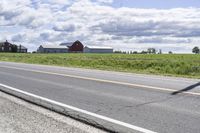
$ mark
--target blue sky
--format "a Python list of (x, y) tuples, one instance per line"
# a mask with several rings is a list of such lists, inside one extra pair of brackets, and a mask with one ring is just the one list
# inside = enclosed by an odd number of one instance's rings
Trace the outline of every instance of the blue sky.
[[(200, 0), (119, 0), (8, 0), (0, 0), (0, 37), (0, 41), (5, 41), (6, 39), (17, 44), (22, 44), (29, 48), (29, 51), (34, 51), (42, 44), (57, 45), (63, 42), (69, 42), (78, 40), (82, 41), (85, 45), (95, 45), (112, 46), (115, 50), (140, 51), (145, 50), (150, 47), (163, 50), (163, 52), (173, 51), (175, 53), (191, 53), (191, 49), (195, 46), (200, 46)], [(8, 26), (1, 26), (2, 25), (10, 25)]]
[(155, 8), (164, 9), (175, 8), (179, 8), (196, 7), (200, 7), (200, 0), (114, 0), (113, 4), (112, 5), (112, 6), (117, 7), (122, 7), (122, 6), (134, 8)]

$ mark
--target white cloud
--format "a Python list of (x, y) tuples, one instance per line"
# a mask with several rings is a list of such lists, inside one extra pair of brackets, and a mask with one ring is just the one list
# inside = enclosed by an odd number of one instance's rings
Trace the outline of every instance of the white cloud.
[(113, 0), (97, 0), (97, 2), (102, 3), (109, 4), (113, 3)]
[(75, 26), (76, 25), (65, 22), (59, 22), (58, 24), (57, 22), (53, 28), (55, 31), (60, 31), (67, 32), (71, 32), (75, 31)]
[(72, 0), (41, 0), (41, 2), (46, 3), (54, 4), (65, 5), (69, 5), (70, 4)]
[[(196, 8), (179, 8), (167, 10), (155, 9), (116, 8), (114, 8), (100, 3), (112, 3), (114, 0), (99, 0), (95, 2), (91, 2), (90, 0), (78, 0), (74, 1), (70, 0), (40, 0), (38, 3), (30, 0), (15, 0), (11, 1), (3, 0), (0, 4), (0, 25), (13, 25), (13, 29), (5, 27), (3, 29), (8, 37), (14, 41), (19, 42), (23, 42), (32, 48), (36, 48), (41, 43), (49, 43), (53, 44), (65, 41), (70, 41), (81, 40), (86, 44), (107, 45), (112, 46), (117, 49), (124, 49), (139, 50), (151, 47), (161, 48), (166, 50), (171, 49), (178, 51), (191, 52), (191, 48), (196, 45), (199, 45), (200, 37), (200, 9)], [(1, 35), (0, 39), (5, 39), (5, 35)], [(4, 34), (1, 31), (0, 34)]]

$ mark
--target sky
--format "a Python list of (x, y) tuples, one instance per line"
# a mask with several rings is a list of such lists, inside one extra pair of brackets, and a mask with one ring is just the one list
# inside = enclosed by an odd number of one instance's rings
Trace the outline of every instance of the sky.
[(113, 0), (112, 5), (113, 6), (118, 8), (124, 6), (132, 8), (153, 8), (162, 9), (179, 8), (183, 8), (194, 7), (198, 7), (196, 8), (200, 7), (200, 1), (198, 0)]
[(191, 53), (192, 48), (195, 46), (200, 46), (200, 0), (169, 0), (165, 1), (161, 0), (8, 0), (0, 0), (0, 41), (8, 40), (12, 43), (25, 45), (30, 51), (35, 51), (41, 44), (54, 45), (58, 45), (63, 42), (71, 42), (79, 40), (85, 45), (110, 46), (114, 48), (114, 50), (139, 51), (145, 50), (152, 47), (158, 50), (161, 49), (165, 54), (169, 51), (176, 53)]

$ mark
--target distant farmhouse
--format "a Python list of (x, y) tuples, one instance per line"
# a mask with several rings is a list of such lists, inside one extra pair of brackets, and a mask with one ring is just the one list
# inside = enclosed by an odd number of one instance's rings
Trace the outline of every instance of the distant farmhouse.
[(23, 53), (27, 53), (28, 49), (25, 47), (21, 45), (17, 46), (18, 45), (14, 44), (9, 43), (6, 39), (6, 42), (0, 42), (0, 52), (14, 52)]
[(113, 53), (113, 48), (109, 47), (93, 46), (84, 46), (81, 42), (77, 40), (78, 41), (66, 43), (62, 43), (59, 45), (41, 45), (37, 50), (38, 53)]

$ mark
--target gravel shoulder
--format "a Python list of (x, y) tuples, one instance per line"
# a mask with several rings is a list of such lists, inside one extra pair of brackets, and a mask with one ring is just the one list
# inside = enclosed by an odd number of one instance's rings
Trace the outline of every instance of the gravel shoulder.
[(104, 133), (104, 131), (97, 129), (93, 127), (77, 121), (72, 119), (56, 113), (38, 106), (32, 104), (24, 101), (15, 97), (9, 95), (2, 92), (0, 92), (0, 133), (67, 133)]

